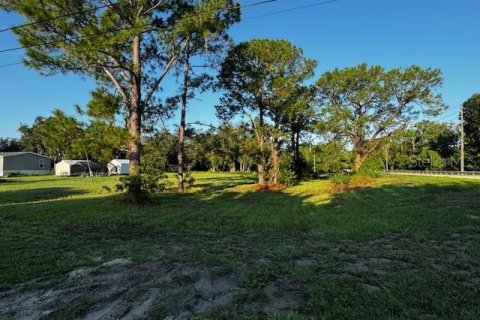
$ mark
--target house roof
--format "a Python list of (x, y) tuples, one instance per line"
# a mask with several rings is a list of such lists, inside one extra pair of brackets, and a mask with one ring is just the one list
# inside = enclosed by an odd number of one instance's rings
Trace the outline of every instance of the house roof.
[(77, 163), (84, 162), (85, 162), (86, 164), (87, 160), (62, 160), (59, 162), (63, 162), (68, 164), (73, 165)]
[(64, 162), (70, 165), (81, 164), (87, 164), (89, 163), (91, 165), (99, 165), (99, 164), (93, 161), (89, 160), (62, 160), (59, 162)]
[(50, 159), (48, 156), (43, 155), (32, 152), (0, 152), (0, 157), (10, 157), (22, 155), (29, 154)]
[(114, 159), (109, 162), (116, 162), (122, 164), (129, 164), (130, 162), (130, 160), (128, 159)]
[(63, 160), (58, 163), (65, 163), (72, 167), (77, 166), (88, 168), (90, 166), (91, 169), (102, 169), (107, 167), (103, 165), (92, 161), (90, 160)]

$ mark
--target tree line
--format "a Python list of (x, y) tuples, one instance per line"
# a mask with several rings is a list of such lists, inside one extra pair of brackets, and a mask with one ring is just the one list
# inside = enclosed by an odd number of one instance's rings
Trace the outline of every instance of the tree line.
[[(241, 20), (241, 5), (233, 0), (194, 0), (170, 1), (136, 0), (112, 2), (103, 0), (68, 1), (64, 0), (26, 1), (0, 0), (0, 8), (21, 14), (30, 24), (14, 30), (26, 52), (24, 63), (44, 75), (71, 72), (96, 79), (98, 86), (86, 108), (77, 107), (78, 115), (89, 119), (82, 122), (56, 109), (50, 117), (37, 119), (32, 126), (24, 125), (20, 128), (22, 144), (56, 159), (84, 155), (101, 161), (116, 156), (127, 156), (130, 160), (130, 177), (124, 180), (130, 200), (138, 203), (147, 196), (148, 188), (161, 178), (163, 169), (172, 163), (176, 166), (179, 192), (185, 191), (189, 168), (208, 167), (213, 170), (257, 170), (259, 185), (290, 183), (308, 172), (308, 157), (301, 139), (307, 132), (318, 135), (312, 149), (321, 151), (319, 168), (330, 162), (332, 167), (351, 166), (357, 172), (385, 148), (393, 167), (409, 166), (402, 157), (426, 152), (431, 157), (435, 152), (442, 156), (447, 153), (429, 137), (407, 146), (408, 136), (421, 127), (411, 125), (423, 115), (439, 115), (446, 107), (439, 92), (443, 80), (440, 70), (415, 66), (387, 70), (380, 66), (361, 65), (326, 72), (315, 80), (316, 60), (304, 56), (303, 50), (285, 40), (257, 39), (235, 44), (229, 35), (229, 28)], [(187, 124), (187, 112), (190, 101), (208, 90), (216, 90), (222, 95), (216, 108), (221, 127), (203, 132), (195, 131)], [(160, 127), (177, 109), (181, 114), (175, 136)], [(177, 92), (161, 93), (166, 76), (174, 76), (179, 84)], [(472, 140), (474, 147), (469, 152), (478, 154), (478, 141)], [(472, 116), (478, 118), (478, 107), (474, 106)], [(470, 121), (473, 127), (479, 123)]]

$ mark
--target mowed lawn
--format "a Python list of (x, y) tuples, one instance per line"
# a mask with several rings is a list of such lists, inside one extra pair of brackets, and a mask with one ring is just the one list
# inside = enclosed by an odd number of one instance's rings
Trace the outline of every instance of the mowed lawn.
[(118, 178), (61, 178), (50, 176), (0, 179), (0, 318), (35, 317), (44, 319), (107, 318), (175, 319), (179, 318), (218, 319), (480, 319), (480, 180), (409, 176), (383, 176), (375, 180), (357, 179), (349, 190), (339, 190), (327, 180), (310, 181), (279, 191), (259, 191), (254, 188), (255, 176), (247, 174), (213, 173), (194, 173), (195, 186), (185, 195), (168, 192), (156, 196), (152, 204), (138, 207), (125, 204), (113, 190)]

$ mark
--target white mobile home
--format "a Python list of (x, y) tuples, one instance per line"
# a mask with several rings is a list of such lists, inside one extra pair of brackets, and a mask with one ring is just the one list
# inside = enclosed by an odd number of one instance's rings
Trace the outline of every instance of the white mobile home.
[(129, 165), (130, 161), (127, 159), (114, 159), (107, 165), (109, 174), (114, 175), (119, 175), (128, 174), (129, 172)]
[(63, 160), (55, 164), (55, 175), (60, 176), (76, 176), (85, 175), (89, 174), (89, 170), (91, 170), (93, 174), (99, 174), (107, 172), (107, 168), (104, 166), (95, 162), (88, 160)]
[(0, 176), (7, 176), (10, 174), (23, 174), (27, 175), (42, 174), (50, 174), (52, 166), (52, 161), (49, 157), (38, 154), (31, 152), (4, 152), (0, 154)]

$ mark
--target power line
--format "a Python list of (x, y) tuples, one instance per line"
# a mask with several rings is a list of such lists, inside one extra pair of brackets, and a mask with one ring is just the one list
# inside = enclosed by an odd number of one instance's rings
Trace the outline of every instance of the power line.
[[(88, 35), (81, 35), (73, 37), (66, 39), (56, 40), (48, 42), (39, 43), (26, 46), (21, 46), (0, 50), (0, 53), (15, 51), (32, 48), (50, 45), (58, 43), (63, 43), (68, 41), (79, 40), (77, 39), (87, 38), (108, 33), (131, 29), (133, 27), (125, 27), (105, 31)], [(198, 17), (203, 15), (208, 14), (219, 12), (226, 10), (232, 10), (250, 7), (261, 5), (269, 3), (277, 2), (279, 0), (264, 0), (242, 5), (236, 5), (219, 9), (204, 11), (199, 13), (187, 15), (182, 18), (187, 18)], [(152, 25), (150, 24), (138, 26), (141, 27), (152, 27)], [(163, 29), (167, 31), (174, 29), (174, 26)], [(159, 29), (155, 28), (152, 30), (146, 30), (150, 32)], [(67, 16), (71, 16), (75, 14), (64, 15)], [(340, 1), (336, 0), (334, 1)]]
[[(451, 117), (458, 117), (458, 110), (454, 109), (451, 109), (450, 111), (445, 114), (440, 115), (438, 115), (442, 117), (434, 120), (438, 122), (439, 122), (447, 120), (448, 121), (453, 120), (455, 119)], [(459, 106), (455, 107), (456, 108)], [(457, 118), (456, 120), (458, 120)]]
[[(110, 5), (102, 5), (100, 6), (96, 6), (96, 7), (72, 13), (68, 13), (50, 18), (48, 19), (41, 20), (23, 24), (13, 26), (8, 28), (2, 29), (0, 29), (0, 33), (6, 32), (7, 31), (11, 31), (22, 28), (38, 24), (40, 24), (56, 20), (63, 18), (81, 14), (92, 12), (108, 7)], [(113, 6), (118, 4), (118, 1), (117, 3), (109, 4)]]
[(293, 11), (306, 9), (309, 8), (315, 7), (332, 3), (342, 1), (340, 0), (327, 0), (329, 1), (324, 1), (307, 5), (299, 6), (273, 12), (263, 14), (255, 16), (247, 17), (242, 20), (246, 20), (260, 18), (275, 15), (281, 14)]
[(456, 117), (459, 115), (454, 114), (450, 116), (444, 117), (437, 119), (433, 119), (433, 121), (438, 122), (453, 122), (459, 119)]
[(12, 63), (4, 64), (0, 65), (0, 68), (3, 68), (12, 66), (24, 64), (21, 62), (14, 62), (16, 63)]
[[(330, 1), (325, 1), (308, 5), (295, 7), (283, 10), (272, 12), (260, 15), (243, 18), (242, 21), (245, 20), (256, 19), (264, 17), (290, 12), (291, 11), (304, 9), (308, 8), (327, 4), (335, 2), (339, 2), (341, 0), (328, 0)], [(236, 6), (229, 9), (242, 8), (254, 6), (269, 3), (279, 1), (277, 0), (267, 0), (265, 1), (261, 1), (248, 4), (241, 6)], [(25, 47), (19, 47), (1, 50), (0, 49), (0, 53), (24, 49), (30, 47), (29, 46)], [(1, 65), (0, 64), (0, 68), (8, 67), (16, 65), (22, 64), (22, 62), (18, 62), (17, 63), (13, 63)], [(34, 46), (38, 46), (52, 44), (54, 43), (41, 43), (43, 44), (32, 45)], [(115, 32), (123, 29), (116, 29), (118, 30), (112, 30), (104, 33), (111, 32)], [(228, 9), (227, 7), (223, 9), (218, 9), (214, 11), (224, 10)], [(65, 42), (65, 40), (59, 40), (56, 42)], [(99, 34), (88, 35), (90, 36), (99, 35)], [(211, 13), (209, 12), (204, 12), (202, 14)], [(21, 25), (16, 27), (22, 27)], [(82, 37), (88, 37), (86, 35)], [(30, 23), (26, 25), (31, 25)]]

